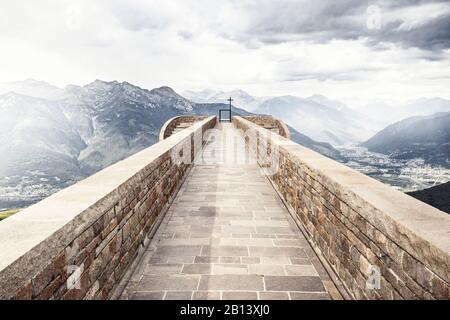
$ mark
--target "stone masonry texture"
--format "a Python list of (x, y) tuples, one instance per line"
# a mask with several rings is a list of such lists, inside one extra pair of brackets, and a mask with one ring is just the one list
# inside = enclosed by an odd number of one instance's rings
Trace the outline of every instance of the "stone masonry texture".
[[(344, 189), (339, 190), (329, 182), (334, 177), (321, 178), (321, 174), (294, 154), (295, 147), (283, 147), (281, 143), (278, 152), (278, 170), (269, 176), (291, 211), (306, 231), (307, 237), (315, 244), (315, 248), (327, 261), (344, 285), (351, 297), (358, 299), (450, 299), (449, 290), (448, 274), (450, 270), (448, 263), (436, 263), (432, 247), (429, 252), (423, 248), (429, 248), (426, 239), (423, 245), (416, 241), (416, 248), (406, 250), (402, 248), (404, 239), (396, 238), (396, 234), (406, 234), (406, 230), (402, 231), (401, 225), (391, 226), (388, 220), (378, 224), (372, 223), (362, 215), (373, 210), (368, 202), (363, 206), (355, 206), (347, 198), (350, 193)], [(257, 155), (259, 164), (270, 162), (270, 144), (275, 144), (283, 139), (273, 139), (263, 143), (265, 130), (240, 117), (234, 117), (233, 122), (237, 128), (245, 131), (250, 138), (248, 147)], [(437, 254), (438, 258), (446, 260), (446, 256)], [(320, 162), (323, 156), (315, 155)]]
[[(43, 266), (36, 265), (25, 275), (19, 275), (25, 268), (19, 260), (0, 272), (0, 299), (105, 299), (109, 298), (144, 244), (147, 236), (155, 227), (158, 218), (168, 205), (185, 176), (191, 164), (175, 163), (171, 159), (170, 150), (157, 151), (159, 155), (130, 179), (124, 181), (120, 188), (95, 204), (96, 216), (92, 219), (79, 224), (84, 229), (76, 230), (72, 240), (58, 252), (46, 258), (47, 264)], [(197, 130), (201, 133), (215, 125), (216, 118), (208, 118)], [(192, 141), (197, 132), (193, 132), (180, 142)], [(192, 143), (191, 159), (199, 149), (198, 145), (195, 151)], [(68, 234), (64, 227), (59, 232)], [(45, 250), (35, 255), (45, 255)], [(41, 249), (32, 249), (30, 254)], [(83, 219), (84, 212), (78, 216)], [(16, 273), (16, 277), (9, 276)]]
[(328, 299), (340, 297), (320, 263), (315, 263), (316, 256), (295, 223), (269, 181), (256, 162), (250, 159), (246, 163), (244, 156), (245, 150), (244, 145), (235, 145), (226, 139), (241, 134), (231, 123), (221, 123), (216, 126), (216, 135), (208, 137), (205, 150), (197, 156), (197, 161), (176, 197), (157, 233), (148, 247), (145, 256), (135, 270), (122, 295), (121, 299), (252, 299), (313, 299), (317, 298)]
[[(217, 124), (217, 117), (195, 117), (166, 122), (170, 132), (179, 123), (189, 123), (188, 127), (147, 149), (99, 172), (2, 222), (0, 226), (0, 239), (11, 244), (0, 253), (0, 299), (110, 299), (121, 293), (121, 299), (342, 299), (450, 299), (450, 265), (449, 216), (291, 141), (283, 123), (271, 117), (233, 117), (233, 123)], [(234, 148), (237, 154), (232, 153), (233, 146), (226, 139), (236, 133), (245, 142)], [(174, 161), (171, 156), (174, 152), (195, 162), (187, 163)], [(212, 138), (204, 133), (210, 128), (216, 128)], [(236, 166), (236, 158), (247, 161)], [(200, 137), (201, 144), (193, 143)]]

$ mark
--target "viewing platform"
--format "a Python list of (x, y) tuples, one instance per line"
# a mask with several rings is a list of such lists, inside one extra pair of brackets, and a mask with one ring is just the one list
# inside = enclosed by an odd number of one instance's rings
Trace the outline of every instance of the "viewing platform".
[(101, 171), (0, 222), (0, 299), (293, 299), (450, 299), (450, 216), (445, 213), (291, 141), (287, 127), (280, 121), (271, 117), (232, 117), (232, 123), (218, 122), (217, 117), (186, 116), (170, 119), (161, 129), (160, 142)]
[(241, 133), (230, 123), (219, 123), (215, 128), (221, 131), (214, 141), (207, 140), (207, 146), (200, 155), (201, 159), (193, 167), (177, 195), (146, 254), (129, 281), (122, 298), (135, 299), (292, 299), (331, 299), (330, 290), (336, 297), (340, 296), (305, 238), (301, 233), (267, 178), (260, 170), (254, 158), (246, 161), (242, 144), (235, 145), (230, 137), (238, 137)]

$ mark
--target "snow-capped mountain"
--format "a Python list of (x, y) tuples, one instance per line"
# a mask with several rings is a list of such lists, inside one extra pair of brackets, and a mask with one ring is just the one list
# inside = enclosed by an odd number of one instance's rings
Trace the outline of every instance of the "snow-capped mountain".
[(80, 135), (87, 143), (87, 147), (81, 151), (78, 157), (81, 167), (86, 174), (90, 174), (104, 167), (138, 151), (156, 142), (161, 125), (169, 118), (184, 113), (191, 113), (194, 107), (192, 103), (177, 94), (171, 88), (163, 87), (149, 91), (130, 84), (126, 82), (120, 83), (116, 81), (108, 82), (98, 80), (83, 87), (72, 86), (66, 90), (66, 94), (62, 102), (65, 114)]
[(64, 93), (64, 89), (51, 85), (49, 83), (42, 81), (37, 81), (33, 79), (26, 79), (28, 80), (14, 82), (0, 83), (0, 94), (4, 94), (10, 92), (14, 92), (20, 94), (27, 95), (33, 97), (42, 98), (50, 100), (56, 100), (61, 99)]
[[(211, 98), (218, 94), (223, 93), (223, 91), (216, 91), (209, 89), (204, 89), (199, 91), (195, 91), (189, 90), (181, 92), (183, 96), (191, 101), (200, 103), (204, 103), (209, 102)], [(223, 104), (227, 101), (222, 101)]]
[(232, 104), (237, 107), (246, 109), (247, 106), (252, 103), (255, 102), (256, 99), (243, 90), (236, 89), (231, 91), (218, 93), (210, 98), (208, 102), (226, 102), (229, 97), (232, 97), (233, 101)]
[(302, 98), (294, 96), (281, 96), (267, 99), (256, 108), (254, 112), (269, 114), (273, 115), (281, 119), (301, 133), (306, 135), (317, 141), (321, 141), (329, 143), (333, 145), (341, 145), (358, 142), (368, 138), (374, 134), (378, 128), (373, 128), (374, 124), (361, 117), (357, 112), (341, 104), (335, 107), (329, 99), (325, 105), (322, 98), (319, 103), (317, 97), (313, 98)]
[(436, 97), (434, 98), (423, 98), (416, 100), (412, 101), (401, 107), (400, 119), (403, 119), (407, 117), (418, 116), (426, 116), (431, 115), (442, 112), (450, 112), (450, 101), (442, 98)]
[(241, 108), (250, 112), (262, 101), (261, 98), (255, 97), (240, 89), (236, 89), (231, 91), (214, 91), (210, 90), (194, 91), (187, 91), (183, 92), (183, 96), (187, 98), (192, 101), (206, 103), (228, 103), (227, 101), (231, 96), (233, 100), (232, 104), (236, 107)]
[[(85, 86), (70, 85), (60, 91), (58, 100), (55, 96), (45, 99), (37, 96), (36, 85), (31, 86), (30, 96), (9, 91), (0, 96), (0, 167), (0, 208), (6, 207), (23, 206), (36, 201), (105, 167), (157, 142), (160, 128), (166, 120), (174, 116), (184, 114), (216, 114), (218, 109), (225, 108), (225, 104), (196, 104), (182, 97), (170, 88), (164, 87), (146, 90), (125, 82), (120, 83), (116, 81), (108, 82), (97, 80)], [(24, 84), (17, 83), (15, 87), (24, 94), (29, 83), (44, 84), (40, 82), (27, 80)]]
[(377, 102), (364, 107), (353, 108), (337, 100), (330, 99), (322, 95), (315, 95), (305, 98), (294, 96), (255, 97), (242, 90), (237, 89), (229, 92), (206, 90), (197, 92), (193, 91), (186, 92), (186, 96), (192, 101), (205, 102), (220, 102), (225, 103), (230, 96), (234, 98), (233, 105), (254, 113), (270, 114), (279, 118), (301, 133), (317, 141), (323, 141), (335, 146), (360, 143), (368, 139), (388, 125), (409, 117), (430, 115), (439, 112), (450, 112), (450, 101), (442, 98), (423, 98), (400, 105)]
[(354, 110), (348, 107), (348, 106), (341, 102), (337, 100), (332, 100), (323, 95), (316, 94), (306, 98), (307, 100), (315, 102), (324, 106), (325, 106), (344, 112), (354, 112)]
[(293, 96), (257, 97), (253, 96), (242, 90), (236, 89), (236, 90), (225, 92), (221, 91), (216, 93), (202, 91), (198, 92), (186, 92), (189, 99), (193, 101), (214, 102), (226, 102), (229, 96), (233, 98), (233, 105), (246, 110), (250, 112), (268, 114), (275, 116), (279, 118), (301, 133), (317, 141), (321, 141), (335, 145), (340, 145), (361, 142), (368, 138), (384, 127), (385, 123), (376, 121), (369, 117), (360, 113), (355, 110), (336, 100), (332, 100), (322, 95), (315, 95), (305, 98)]

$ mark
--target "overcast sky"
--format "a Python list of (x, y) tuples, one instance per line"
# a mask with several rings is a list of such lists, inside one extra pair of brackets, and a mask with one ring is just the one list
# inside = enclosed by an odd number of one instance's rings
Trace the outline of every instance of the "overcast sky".
[(67, 1), (63, 0), (15, 1), (0, 0), (0, 82), (12, 81), (33, 78), (61, 86), (71, 83), (83, 85), (97, 79), (126, 81), (147, 88), (169, 85), (179, 92), (190, 89), (227, 89), (241, 88), (255, 95), (269, 95), (288, 94), (306, 96), (316, 93), (354, 103), (369, 102), (380, 99), (405, 100), (423, 96), (427, 97), (438, 96), (450, 98), (450, 2), (410, 0), (382, 1), (338, 0), (327, 1), (295, 0), (106, 0)]

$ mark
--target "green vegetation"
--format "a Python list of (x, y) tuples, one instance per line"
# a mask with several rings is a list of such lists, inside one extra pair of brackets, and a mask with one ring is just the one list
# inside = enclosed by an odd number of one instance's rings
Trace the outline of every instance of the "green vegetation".
[(9, 209), (11, 210), (1, 211), (0, 214), (0, 221), (7, 218), (20, 211), (20, 209)]

